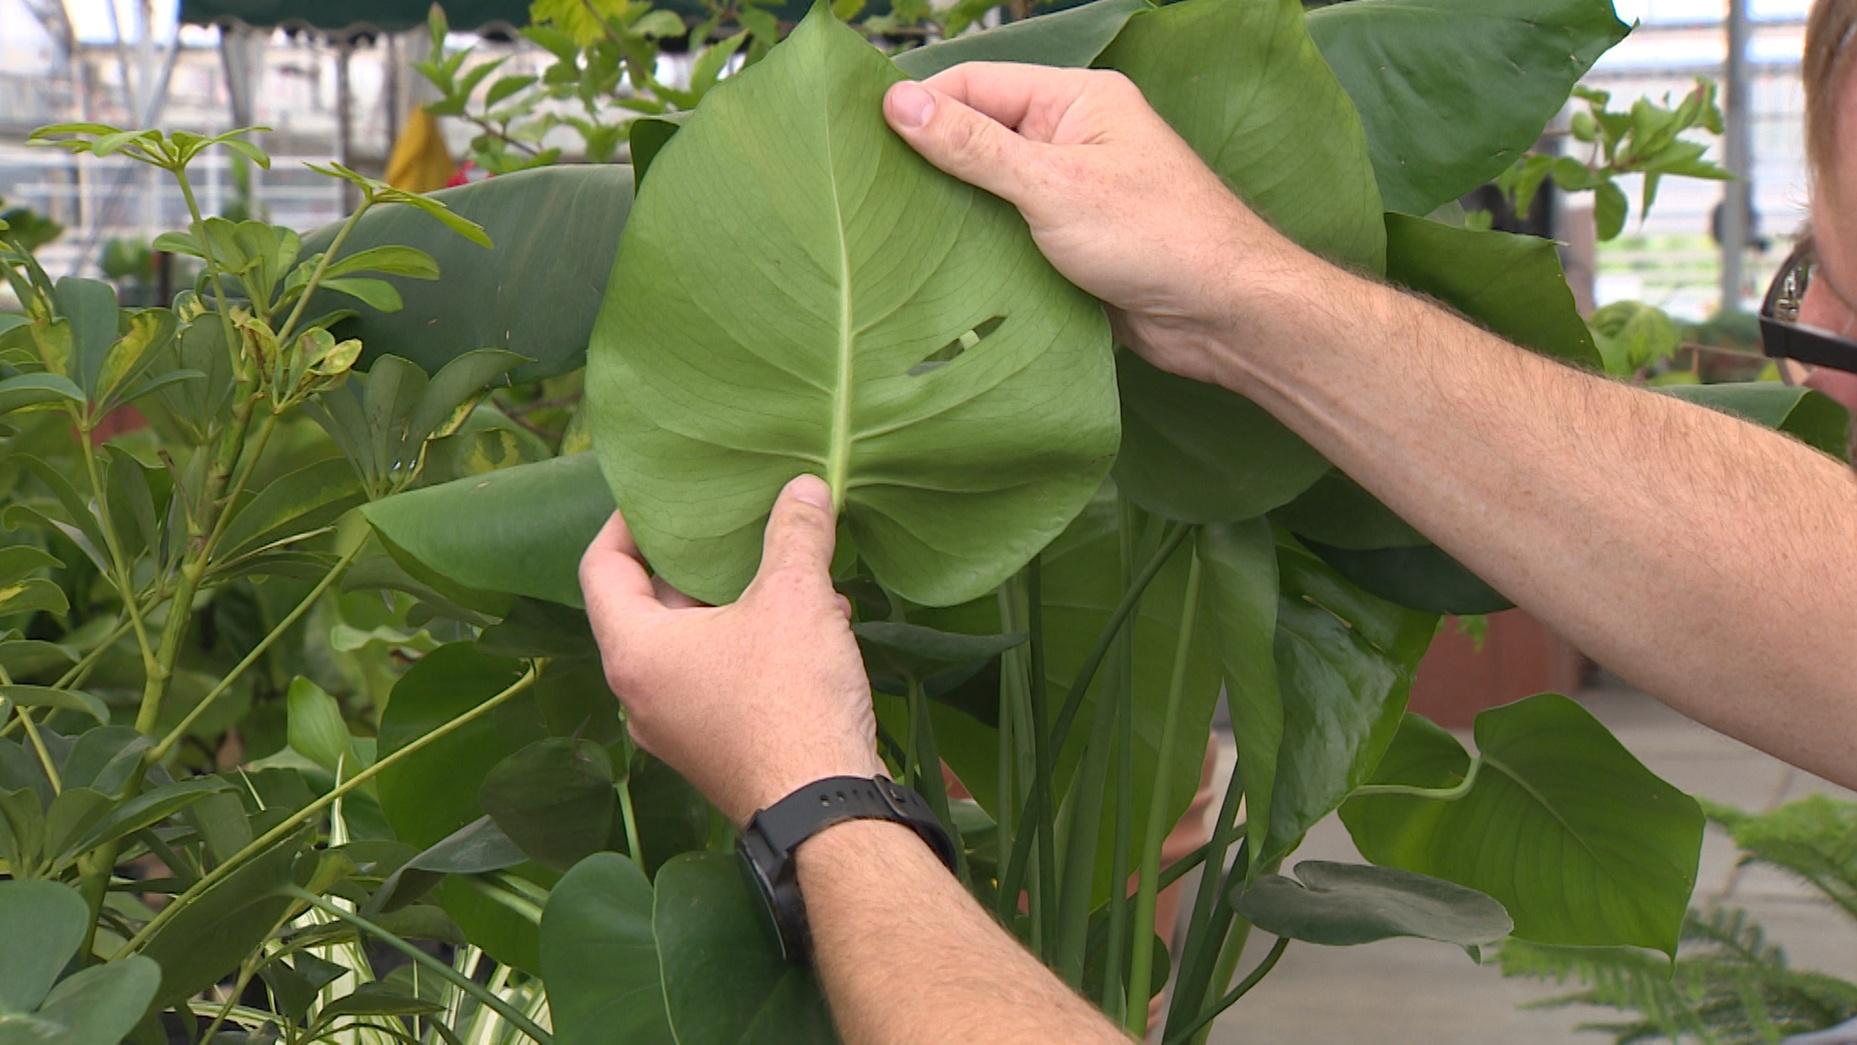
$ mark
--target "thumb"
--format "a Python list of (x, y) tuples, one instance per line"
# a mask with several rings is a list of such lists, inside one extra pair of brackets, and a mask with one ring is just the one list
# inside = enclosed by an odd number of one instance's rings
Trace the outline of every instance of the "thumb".
[(830, 588), (829, 570), (834, 550), (836, 524), (830, 491), (826, 483), (816, 475), (802, 474), (789, 482), (782, 490), (773, 508), (765, 531), (763, 555), (753, 586), (761, 586), (774, 576), (785, 574), (801, 579), (808, 584), (816, 582), (827, 592)]
[(1032, 144), (1009, 128), (943, 92), (910, 80), (894, 84), (886, 93), (883, 106), (886, 119), (896, 133), (929, 162), (949, 174), (1018, 205), (1025, 186), (1024, 172), (1033, 157)]

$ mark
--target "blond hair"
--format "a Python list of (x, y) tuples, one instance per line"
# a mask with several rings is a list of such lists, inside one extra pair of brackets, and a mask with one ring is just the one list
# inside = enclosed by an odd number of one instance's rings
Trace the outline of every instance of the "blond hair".
[(1857, 0), (1816, 0), (1806, 29), (1803, 67), (1808, 157), (1815, 176), (1821, 185), (1831, 185), (1838, 89), (1857, 49)]

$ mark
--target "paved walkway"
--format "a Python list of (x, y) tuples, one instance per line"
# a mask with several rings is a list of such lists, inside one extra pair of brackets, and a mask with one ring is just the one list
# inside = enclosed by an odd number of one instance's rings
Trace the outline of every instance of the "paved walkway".
[[(1518, 1004), (1554, 993), (1552, 986), (1529, 980), (1505, 980), (1496, 968), (1474, 966), (1461, 951), (1446, 944), (1401, 940), (1350, 948), (1292, 945), (1273, 974), (1217, 1023), (1210, 1040), (1220, 1045), (1361, 1042), (1422, 1045), (1500, 1042), (1509, 1045), (1572, 1041), (1607, 1042), (1609, 1037), (1576, 1033), (1579, 1022), (1616, 1015), (1609, 1010), (1520, 1010)], [(1582, 695), (1583, 702), (1653, 771), (1688, 792), (1740, 808), (1764, 809), (1816, 792), (1857, 800), (1856, 795), (1704, 728), (1631, 691), (1594, 691)], [(1808, 888), (1766, 870), (1736, 868), (1734, 847), (1723, 833), (1711, 826), (1701, 854), (1696, 902), (1725, 901), (1749, 909), (1787, 951), (1794, 965), (1857, 977), (1857, 931), (1846, 918), (1829, 917)], [(1317, 826), (1293, 859), (1361, 861), (1337, 818)], [(1264, 948), (1254, 946), (1241, 968), (1249, 968)]]

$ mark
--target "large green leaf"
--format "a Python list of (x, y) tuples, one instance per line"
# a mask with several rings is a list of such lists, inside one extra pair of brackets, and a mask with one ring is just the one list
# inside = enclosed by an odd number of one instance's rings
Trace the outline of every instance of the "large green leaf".
[[(531, 360), (513, 373), (520, 382), (573, 370), (581, 365), (611, 262), (633, 198), (630, 168), (613, 165), (563, 165), (515, 173), (431, 194), (458, 215), (481, 224), (495, 245), (487, 250), (462, 238), (414, 207), (382, 207), (367, 213), (343, 245), (342, 258), (383, 245), (416, 246), (438, 262), (439, 280), (388, 277), (405, 303), (399, 311), (381, 312), (363, 305), (358, 316), (336, 324), (337, 338), (359, 337), (365, 347), (363, 369), (384, 353), (404, 356), (432, 374), (459, 353), (478, 348), (505, 348)], [(313, 302), (308, 314), (358, 305), (353, 299), (324, 293)], [(305, 239), (305, 255), (326, 249), (335, 229), (328, 226)]]
[(691, 1045), (762, 1042), (796, 1045), (837, 1041), (825, 1003), (808, 964), (787, 962), (780, 954), (760, 908), (764, 901), (750, 889), (734, 854), (692, 853), (674, 858), (658, 872), (652, 922), (657, 943), (665, 1004), (676, 1040)]
[(391, 496), (367, 505), (362, 513), (399, 557), (410, 557), (429, 571), (471, 589), (528, 596), (576, 606), (582, 604), (576, 572), (581, 553), (613, 510), (613, 500), (592, 454), (583, 453), (500, 470)]
[(969, 32), (897, 55), (894, 63), (909, 77), (922, 80), (954, 65), (972, 61), (1015, 62), (1060, 67), (1087, 67), (1095, 62), (1132, 16), (1152, 8), (1148, 0), (1093, 0), (1089, 3), (978, 32)]
[(1812, 390), (1770, 382), (1748, 382), (1704, 385), (1675, 385), (1660, 387), (1658, 391), (1789, 434), (1811, 446), (1840, 458), (1847, 457), (1850, 431), (1850, 413), (1833, 398)]
[(1118, 426), (1107, 322), (1099, 305), (1061, 278), (1040, 256), (1017, 212), (998, 199), (936, 171), (891, 133), (881, 115), (881, 95), (902, 74), (822, 5), (765, 59), (719, 85), (655, 161), (620, 248), (588, 364), (596, 453), (645, 555), (676, 587), (709, 602), (733, 599), (754, 573), (768, 512), (782, 484), (803, 471), (824, 476), (860, 555), (884, 585), (915, 601), (943, 606), (987, 593), (1057, 535), (1096, 490), (1116, 448)]
[[(1501, 902), (1514, 919), (1516, 935), (1536, 942), (1569, 945), (1634, 945), (1674, 954), (1683, 917), (1696, 877), (1704, 819), (1696, 802), (1647, 770), (1586, 710), (1565, 697), (1548, 693), (1477, 715), (1474, 732), (1481, 765), (1466, 795), (1451, 802), (1396, 794), (1351, 798), (1341, 815), (1362, 854), (1377, 864), (1428, 874), (1480, 890)], [(1411, 716), (1376, 773), (1373, 782), (1448, 789), (1463, 783), (1470, 759), (1452, 736), (1422, 718)]]
[[(1384, 226), (1359, 117), (1305, 31), (1300, 4), (1293, 0), (1234, 3), (1223, 0), (1187, 0), (1132, 18), (1099, 62), (1129, 75), (1151, 104), (1223, 179), (1288, 237), (1319, 253), (1378, 272), (1385, 260)], [(1142, 506), (1170, 517), (1196, 522), (1233, 521), (1255, 517), (1290, 500), (1328, 470), (1322, 457), (1255, 405), (1232, 393), (1161, 372), (1128, 352), (1117, 358), (1125, 434), (1115, 474), (1123, 492)]]
[(1309, 554), (1282, 547), (1278, 561), (1281, 591), (1274, 648), (1278, 685), (1283, 703), (1283, 738), (1278, 757), (1267, 839), (1256, 863), (1273, 861), (1291, 851), (1308, 829), (1339, 806), (1354, 788), (1368, 779), (1395, 736), (1417, 665), (1435, 632), (1436, 617), (1398, 607), (1354, 587)]
[(597, 1045), (608, 1042), (651, 1042), (671, 1040), (653, 930), (653, 895), (651, 883), (629, 858), (604, 852), (582, 860), (555, 885), (544, 910), (541, 929), (541, 965), (558, 1045)]
[(1532, 145), (1592, 63), (1628, 32), (1614, 13), (1611, 0), (1353, 0), (1310, 12), (1307, 28), (1360, 111), (1372, 152), (1374, 169), (1387, 210), (1423, 215), (1496, 176)]
[(1513, 924), (1501, 905), (1483, 893), (1437, 878), (1396, 869), (1305, 860), (1296, 867), (1294, 879), (1278, 875), (1267, 876), (1233, 893), (1231, 900), (1238, 913), (1259, 928), (1276, 935), (1323, 945), (1346, 946), (1399, 937), (1417, 937), (1458, 944), (1475, 956), (1477, 948), (1508, 936)]

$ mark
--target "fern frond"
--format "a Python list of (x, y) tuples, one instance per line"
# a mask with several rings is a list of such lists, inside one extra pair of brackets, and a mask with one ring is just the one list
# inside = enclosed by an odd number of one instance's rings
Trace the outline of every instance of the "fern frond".
[(1744, 852), (1743, 863), (1768, 864), (1815, 887), (1853, 919), (1857, 919), (1857, 803), (1840, 802), (1823, 795), (1812, 795), (1763, 814), (1750, 814), (1712, 803), (1704, 803), (1705, 814), (1726, 829)]

